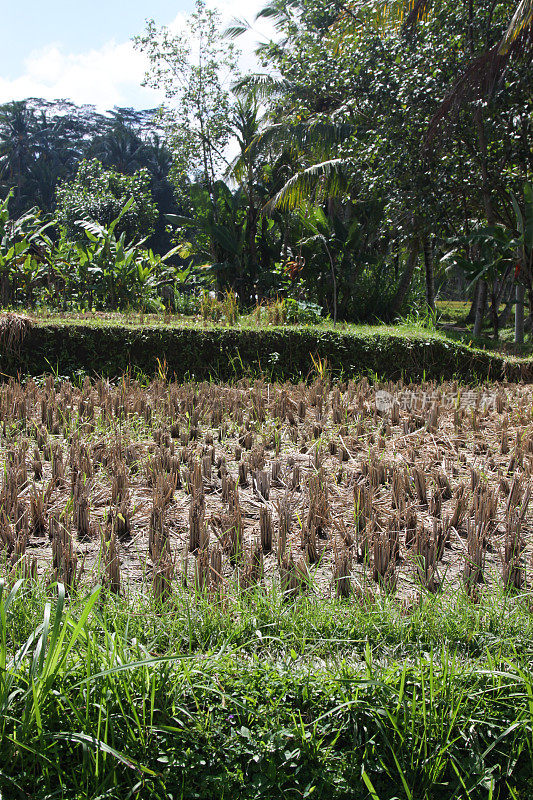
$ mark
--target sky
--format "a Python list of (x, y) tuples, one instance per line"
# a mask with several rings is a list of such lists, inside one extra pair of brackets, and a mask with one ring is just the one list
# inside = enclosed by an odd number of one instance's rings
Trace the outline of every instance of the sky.
[[(2, 10), (2, 46), (0, 50), (0, 103), (32, 97), (41, 97), (49, 100), (67, 99), (79, 104), (93, 104), (103, 111), (115, 106), (149, 108), (159, 105), (163, 97), (156, 92), (141, 86), (146, 66), (144, 56), (133, 49), (131, 37), (143, 31), (146, 19), (153, 18), (158, 25), (169, 25), (176, 30), (184, 25), (186, 16), (193, 8), (194, 0), (78, 0), (26, 0), (22, 3), (9, 3)], [(233, 17), (245, 18), (252, 22), (258, 10), (265, 4), (263, 0), (208, 0), (208, 5), (218, 8), (228, 23)], [(253, 63), (253, 45), (260, 37), (251, 33), (240, 45), (244, 51), (243, 65), (248, 69)]]

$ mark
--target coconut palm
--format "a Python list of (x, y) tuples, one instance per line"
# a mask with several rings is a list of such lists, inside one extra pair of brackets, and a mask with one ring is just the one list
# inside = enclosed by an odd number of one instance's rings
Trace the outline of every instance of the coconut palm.
[(92, 147), (92, 153), (104, 166), (113, 168), (124, 174), (132, 174), (145, 165), (146, 155), (146, 146), (144, 141), (133, 129), (129, 127), (120, 119), (116, 119), (112, 126), (101, 136), (96, 139)]
[(37, 114), (28, 101), (5, 104), (0, 109), (0, 177), (7, 187), (14, 189), (13, 206), (15, 211), (20, 212), (38, 203), (41, 208), (49, 210), (54, 205), (54, 194), (58, 179), (69, 175), (82, 154), (81, 144), (72, 137), (72, 128), (70, 120), (65, 116), (50, 117), (44, 110)]
[(24, 182), (29, 172), (34, 156), (35, 115), (27, 106), (25, 102), (21, 101), (7, 104), (0, 113), (0, 176), (7, 184), (15, 187), (14, 197), (15, 207), (19, 208)]

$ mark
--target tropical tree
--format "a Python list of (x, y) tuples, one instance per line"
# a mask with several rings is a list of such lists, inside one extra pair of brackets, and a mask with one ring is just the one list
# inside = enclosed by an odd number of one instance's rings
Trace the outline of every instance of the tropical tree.
[(25, 182), (29, 174), (33, 160), (35, 144), (34, 135), (34, 113), (27, 108), (25, 102), (15, 102), (4, 106), (0, 114), (0, 176), (7, 185), (14, 187), (13, 197), (15, 208), (18, 212), (22, 205)]
[(150, 66), (144, 84), (164, 91), (168, 106), (162, 113), (169, 137), (173, 154), (173, 177), (176, 185), (180, 186), (194, 175), (200, 178), (211, 192), (219, 170), (225, 162), (224, 150), (228, 141), (231, 124), (231, 97), (229, 86), (232, 77), (237, 77), (235, 47), (221, 35), (220, 14), (208, 8), (203, 0), (197, 0), (194, 12), (188, 17), (187, 24), (180, 33), (174, 34), (166, 27), (158, 28), (153, 20), (149, 21), (144, 34), (134, 38), (135, 46), (148, 56)]
[(23, 292), (23, 298), (30, 306), (33, 299), (33, 293), (39, 282), (44, 281), (52, 264), (52, 242), (49, 235), (49, 229), (53, 226), (53, 222), (43, 222), (38, 209), (33, 209), (16, 218), (12, 216), (9, 209), (12, 192), (0, 204), (0, 306), (15, 304), (19, 299), (19, 293)]
[(91, 147), (91, 154), (105, 166), (123, 174), (132, 174), (146, 165), (147, 158), (147, 145), (134, 129), (125, 124), (122, 118), (115, 118), (114, 122), (104, 133), (93, 140)]
[(169, 248), (169, 241), (165, 229), (164, 214), (178, 210), (169, 174), (172, 164), (172, 157), (162, 134), (161, 126), (155, 110), (141, 111), (121, 108), (102, 115), (92, 107), (79, 107), (65, 101), (52, 102), (36, 99), (31, 99), (18, 103), (10, 103), (0, 106), (0, 197), (12, 189), (11, 206), (14, 214), (18, 215), (36, 206), (45, 211), (54, 212), (56, 203), (56, 190), (59, 183), (73, 180), (80, 163), (84, 158), (97, 158), (105, 167), (122, 174), (131, 175), (143, 168), (150, 173), (150, 188), (158, 209), (158, 216), (150, 244), (162, 253)]
[[(487, 224), (513, 225), (511, 194), (518, 181), (528, 158), (527, 140), (518, 135), (509, 140), (509, 131), (527, 130), (531, 120), (529, 63), (509, 62), (504, 81), (491, 88), (490, 103), (476, 106), (473, 115), (464, 104), (458, 104), (447, 118), (445, 149), (433, 138), (432, 147), (423, 147), (458, 74), (469, 74), (474, 85), (473, 59), (485, 53), (491, 41), (501, 42), (505, 29), (505, 11), (483, 2), (469, 9), (443, 2), (425, 15), (424, 22), (407, 40), (402, 29), (362, 5), (339, 3), (273, 2), (263, 13), (275, 18), (286, 46), (263, 48), (264, 61), (277, 69), (276, 86), (285, 85), (285, 93), (276, 93), (271, 112), (280, 120), (273, 127), (303, 141), (301, 165), (271, 201), (274, 208), (295, 208), (308, 197), (325, 204), (331, 196), (357, 203), (372, 197), (383, 209), (381, 230), (388, 243), (389, 257), (404, 264), (388, 313), (399, 312), (416, 272), (420, 254), (424, 252), (428, 304), (433, 305), (432, 255), (442, 241), (462, 228), (466, 235), (472, 219), (484, 214)], [(320, 136), (322, 126), (335, 132), (350, 124), (353, 132), (346, 139)], [(256, 85), (265, 84), (263, 76), (257, 76)]]
[[(57, 218), (70, 238), (79, 239), (81, 235), (78, 221), (85, 219), (107, 227), (118, 218), (119, 232), (124, 232), (127, 240), (132, 240), (139, 237), (147, 238), (153, 232), (157, 214), (157, 210), (150, 191), (150, 176), (147, 170), (141, 169), (131, 175), (125, 175), (110, 169), (106, 169), (97, 159), (82, 160), (74, 180), (61, 183), (57, 191)], [(134, 201), (129, 203), (126, 211), (122, 213), (123, 209), (131, 197)]]

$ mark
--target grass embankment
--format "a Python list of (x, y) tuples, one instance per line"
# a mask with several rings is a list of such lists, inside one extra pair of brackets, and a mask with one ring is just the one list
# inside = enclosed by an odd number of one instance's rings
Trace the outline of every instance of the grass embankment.
[(531, 796), (533, 703), (533, 620), (529, 596), (492, 595), (473, 605), (464, 595), (431, 597), (408, 604), (389, 599), (327, 602), (304, 598), (287, 605), (275, 590), (228, 597), (217, 606), (205, 598), (175, 593), (163, 609), (143, 594), (128, 599), (104, 598), (97, 593), (65, 602), (55, 587), (47, 600), (39, 587), (17, 586), (0, 601), (0, 784), (5, 798), (214, 798), (436, 798), (526, 798)]
[(471, 303), (467, 301), (442, 300), (440, 301), (436, 301), (437, 312), (439, 320), (445, 323), (454, 323), (459, 324), (465, 320), (470, 309)]
[(325, 365), (335, 377), (363, 375), (410, 380), (458, 378), (466, 381), (513, 379), (530, 380), (533, 373), (532, 359), (514, 357), (485, 351), (457, 341), (440, 331), (429, 330), (415, 325), (331, 326), (232, 327), (164, 318), (145, 318), (111, 315), (107, 317), (31, 319), (16, 347), (4, 348), (0, 355), (0, 372), (4, 375), (55, 373), (64, 376), (82, 373), (115, 377), (128, 370), (149, 375), (163, 372), (178, 379), (197, 379), (231, 380), (246, 375), (261, 375), (274, 380), (300, 380)]

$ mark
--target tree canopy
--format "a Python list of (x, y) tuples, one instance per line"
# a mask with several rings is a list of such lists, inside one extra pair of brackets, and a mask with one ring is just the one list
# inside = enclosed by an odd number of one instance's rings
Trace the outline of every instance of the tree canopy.
[(199, 0), (181, 31), (173, 32), (150, 21), (134, 43), (149, 59), (146, 83), (163, 91), (166, 100), (159, 112), (118, 109), (104, 115), (89, 107), (30, 100), (0, 108), (0, 181), (15, 217), (34, 206), (55, 214), (64, 231), (75, 238), (77, 220), (91, 218), (108, 226), (131, 196), (135, 199), (118, 225), (130, 238), (150, 237), (150, 245), (162, 252), (176, 244), (176, 262), (190, 270), (191, 285), (235, 292), (244, 306), (281, 294), (302, 302), (319, 303), (326, 314), (343, 319), (391, 319), (414, 308), (434, 312), (436, 296), (460, 284), (462, 295), (473, 298), (481, 321), (489, 302), (496, 335), (501, 306), (511, 301), (516, 284), (526, 289), (533, 326), (533, 268), (529, 228), (533, 160), (532, 51), (531, 0), (472, 0), (457, 4), (448, 0), (364, 3), (341, 0), (271, 0), (257, 16), (274, 24), (274, 36), (257, 46), (261, 73), (240, 75), (234, 41), (253, 24), (240, 19), (224, 32), (219, 15)]

